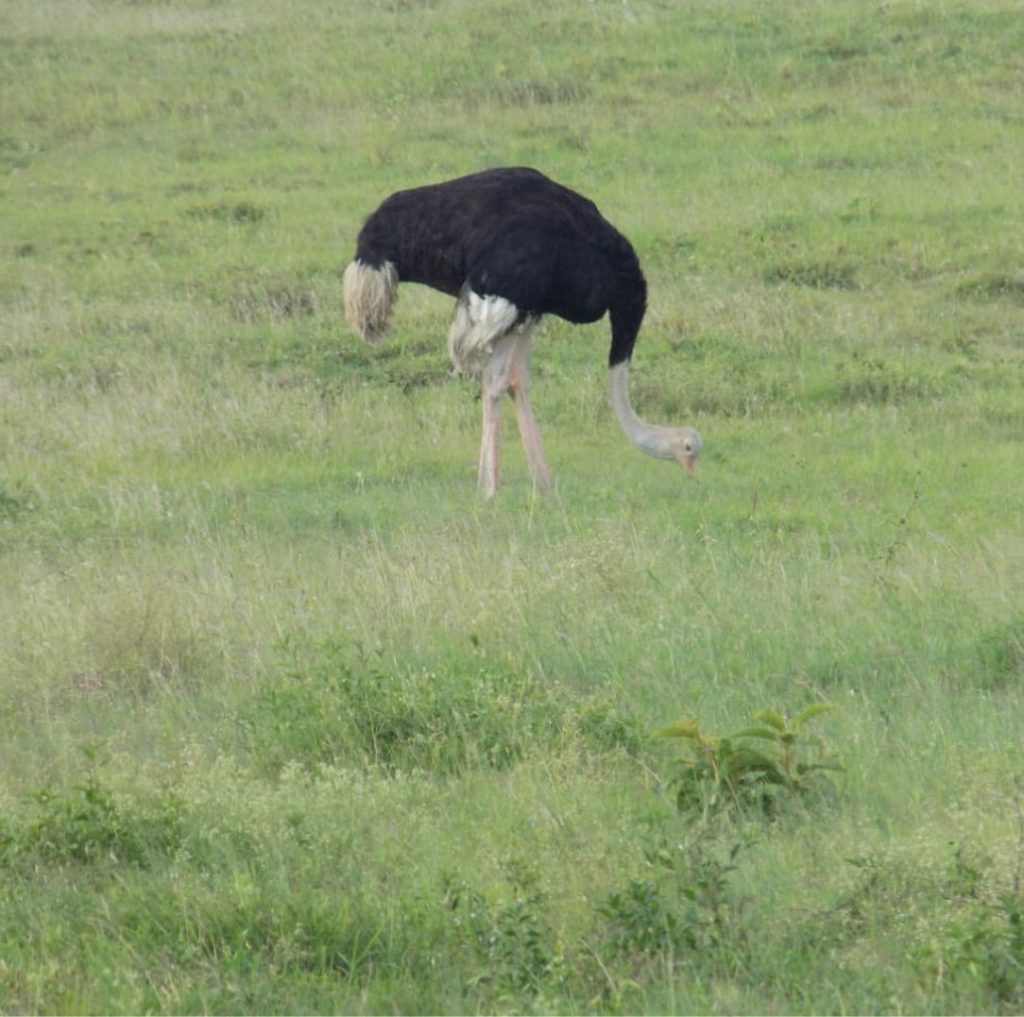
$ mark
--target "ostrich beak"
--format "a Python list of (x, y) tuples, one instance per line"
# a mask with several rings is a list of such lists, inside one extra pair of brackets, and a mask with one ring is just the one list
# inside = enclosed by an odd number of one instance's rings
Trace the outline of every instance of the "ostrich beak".
[(677, 456), (677, 460), (686, 471), (688, 475), (693, 475), (695, 470), (695, 464), (697, 456), (696, 453), (692, 453), (680, 452)]

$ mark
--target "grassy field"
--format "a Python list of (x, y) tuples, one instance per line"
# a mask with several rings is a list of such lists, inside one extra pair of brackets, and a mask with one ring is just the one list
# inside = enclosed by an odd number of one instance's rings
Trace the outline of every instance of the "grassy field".
[[(0, 1012), (424, 1012), (1019, 1013), (1024, 1005), (1024, 19), (1013, 1), (501, 0), (282, 0), (0, 0)], [(706, 444), (696, 480), (630, 450), (606, 402), (607, 322), (577, 329), (551, 319), (536, 338), (534, 398), (558, 492), (534, 498), (509, 413), (503, 489), (489, 505), (474, 497), (480, 407), (472, 383), (449, 378), (444, 344), (451, 301), (404, 286), (389, 343), (365, 348), (342, 322), (339, 278), (362, 218), (391, 190), (504, 164), (531, 164), (590, 196), (637, 246), (650, 283), (650, 307), (633, 362), (633, 398), (648, 419), (697, 425)], [(722, 737), (768, 708), (790, 717), (817, 702), (834, 706), (811, 724), (843, 771), (771, 786), (714, 778), (653, 732), (685, 717)], [(703, 744), (719, 764), (734, 741)]]

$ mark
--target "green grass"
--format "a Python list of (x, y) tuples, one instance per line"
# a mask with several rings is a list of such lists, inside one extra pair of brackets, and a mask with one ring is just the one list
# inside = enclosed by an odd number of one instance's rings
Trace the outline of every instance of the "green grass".
[[(6, 0), (0, 21), (0, 1012), (849, 1012), (1018, 1013), (1024, 1001), (1024, 541), (1021, 138), (1022, 20), (1011, 2), (827, 3), (407, 0), (376, 4)], [(509, 418), (502, 490), (492, 505), (474, 498), (479, 406), (471, 384), (449, 378), (444, 346), (450, 300), (403, 287), (390, 342), (365, 348), (340, 317), (340, 275), (362, 218), (391, 190), (500, 164), (532, 164), (589, 195), (636, 244), (650, 281), (650, 307), (634, 360), (634, 400), (649, 419), (697, 425), (706, 443), (696, 482), (629, 450), (604, 392), (608, 327), (547, 322), (536, 338), (534, 397), (558, 491), (535, 499)], [(844, 766), (833, 795), (678, 812), (672, 748), (649, 736), (683, 717), (720, 736), (769, 706), (791, 717), (817, 701), (836, 705), (817, 725)]]

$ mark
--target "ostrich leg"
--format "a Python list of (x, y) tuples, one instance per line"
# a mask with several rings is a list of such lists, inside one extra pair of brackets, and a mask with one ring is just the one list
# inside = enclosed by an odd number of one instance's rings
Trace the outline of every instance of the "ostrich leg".
[(486, 368), (482, 376), (481, 402), (483, 409), (483, 424), (478, 469), (478, 493), (482, 498), (490, 499), (496, 494), (498, 483), (498, 446), (500, 426), (500, 403), (504, 388), (497, 379), (491, 376), (491, 372)]
[(498, 484), (499, 437), (500, 431), (500, 403), (505, 392), (512, 398), (529, 470), (534, 486), (538, 489), (550, 489), (551, 478), (545, 459), (538, 425), (532, 411), (528, 366), (530, 350), (529, 327), (520, 326), (493, 342), (490, 356), (481, 374), (481, 395), (483, 422), (478, 474), (478, 491), (483, 498), (492, 498), (496, 492)]
[(537, 490), (549, 490), (552, 485), (551, 476), (545, 458), (539, 428), (533, 413), (530, 397), (529, 360), (531, 350), (529, 330), (525, 328), (516, 338), (512, 355), (509, 374), (509, 393), (513, 400), (519, 429), (533, 485)]
[(510, 389), (516, 343), (519, 337), (516, 333), (508, 332), (495, 339), (491, 345), (488, 358), (480, 374), (483, 421), (478, 473), (478, 493), (485, 499), (493, 498), (497, 490), (498, 480), (500, 420), (500, 407), (502, 398)]

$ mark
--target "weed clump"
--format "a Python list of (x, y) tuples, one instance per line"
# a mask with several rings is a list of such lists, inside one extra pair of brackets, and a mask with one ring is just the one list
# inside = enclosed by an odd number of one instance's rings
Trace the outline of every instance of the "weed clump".
[(859, 288), (854, 267), (848, 263), (833, 261), (814, 261), (778, 264), (770, 267), (764, 272), (764, 280), (768, 285), (788, 284), (822, 290), (827, 289), (854, 290)]
[(274, 772), (292, 760), (304, 765), (358, 765), (394, 772), (411, 770), (453, 775), (471, 768), (507, 769), (528, 755), (576, 740), (594, 752), (620, 750), (636, 755), (645, 743), (639, 722), (597, 697), (579, 698), (540, 682), (530, 674), (503, 668), (479, 668), (470, 672), (412, 667), (389, 668), (379, 656), (367, 655), (335, 643), (324, 643), (309, 653), (292, 646), (293, 660), (286, 672), (258, 691), (242, 720), (248, 741), (264, 767)]
[(957, 288), (957, 294), (962, 298), (978, 301), (1008, 300), (1020, 304), (1024, 304), (1024, 273), (1017, 274), (997, 273), (986, 273), (962, 282)]
[(646, 854), (652, 870), (650, 878), (630, 880), (625, 889), (611, 892), (596, 909), (606, 922), (605, 935), (613, 956), (635, 962), (669, 953), (679, 955), (711, 953), (735, 938), (734, 932), (742, 926), (738, 919), (743, 906), (732, 893), (729, 883), (743, 845), (734, 843), (722, 857), (699, 839), (687, 844), (664, 844)]
[(466, 954), (465, 963), (473, 972), (470, 980), (476, 989), (490, 996), (538, 997), (556, 968), (556, 937), (544, 910), (548, 897), (532, 868), (521, 862), (513, 861), (506, 864), (511, 892), (508, 899), (493, 900), (462, 879), (447, 875), (443, 881), (444, 904), (450, 918), (456, 949)]
[(971, 982), (981, 986), (992, 1002), (992, 1012), (1019, 1013), (1024, 1002), (1024, 896), (1017, 885), (994, 902), (975, 900), (945, 929), (941, 937), (918, 950), (914, 958), (922, 979), (932, 982), (945, 980), (953, 983), (954, 988), (970, 987)]
[(267, 216), (267, 208), (250, 201), (244, 200), (238, 202), (220, 201), (208, 204), (193, 206), (185, 211), (186, 217), (195, 220), (204, 220), (229, 223), (239, 225), (246, 225), (259, 223)]
[[(23, 826), (10, 826), (0, 834), (0, 863), (13, 864), (26, 859), (52, 866), (75, 864), (88, 865), (102, 862), (147, 868), (155, 857), (172, 855), (183, 841), (185, 828), (184, 805), (176, 795), (165, 795), (149, 803), (122, 801), (102, 778), (98, 766), (68, 790), (42, 787), (27, 796), (35, 814)], [(91, 763), (95, 758), (94, 750), (86, 748), (85, 753)]]

